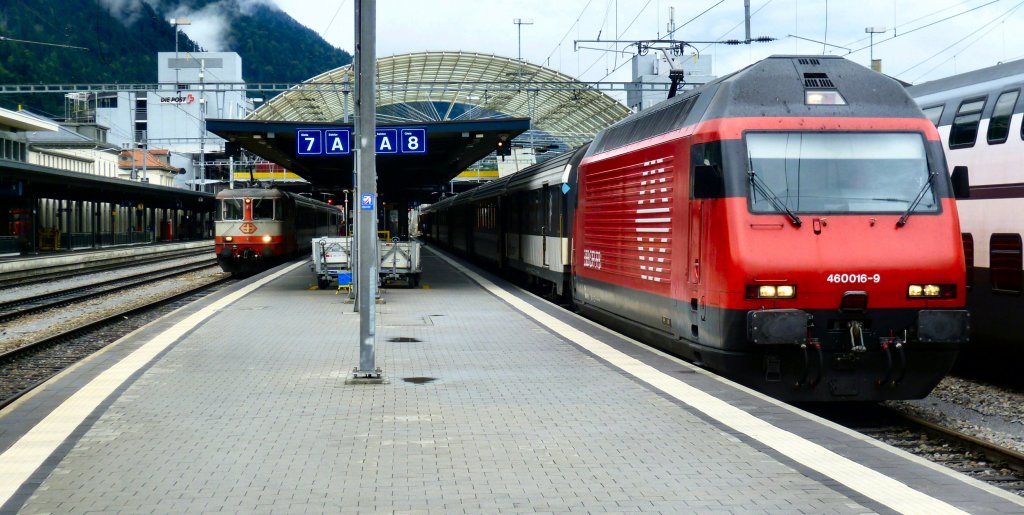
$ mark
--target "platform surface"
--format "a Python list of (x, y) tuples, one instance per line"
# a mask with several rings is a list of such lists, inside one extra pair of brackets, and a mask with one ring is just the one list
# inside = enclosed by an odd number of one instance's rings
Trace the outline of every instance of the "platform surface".
[(676, 359), (646, 349), (483, 274), (455, 265), (436, 251), (424, 249), (422, 289), (386, 289), (377, 311), (377, 361), (389, 382), (381, 385), (345, 385), (345, 379), (358, 361), (358, 315), (332, 291), (319, 290), (306, 263), (282, 267), (190, 305), (126, 337), (106, 351), (68, 371), (0, 413), (0, 504), (3, 512), (272, 513), (712, 512), (717, 513), (1024, 513), (1022, 499), (938, 467), (715, 378)]

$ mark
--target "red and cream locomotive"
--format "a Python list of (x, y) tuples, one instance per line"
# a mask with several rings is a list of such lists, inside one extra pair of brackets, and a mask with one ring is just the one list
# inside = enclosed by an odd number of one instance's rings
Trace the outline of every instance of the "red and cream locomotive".
[(244, 188), (223, 190), (216, 195), (215, 224), (215, 249), (218, 261), (223, 271), (238, 275), (251, 274), (288, 259), (311, 251), (311, 242), (314, 237), (338, 235), (343, 226), (343, 210), (338, 207), (293, 193), (275, 189)]

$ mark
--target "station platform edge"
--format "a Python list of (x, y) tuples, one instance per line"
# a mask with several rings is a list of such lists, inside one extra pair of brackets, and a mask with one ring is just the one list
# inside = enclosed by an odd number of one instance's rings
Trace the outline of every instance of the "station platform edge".
[(125, 337), (96, 356), (66, 371), (0, 413), (0, 512), (103, 511), (156, 512), (607, 512), (1024, 513), (1024, 499), (948, 470), (734, 384), (595, 325), (436, 250), (426, 248), (421, 289), (385, 289), (376, 311), (377, 359), (388, 383), (377, 385), (345, 385), (345, 380), (358, 361), (359, 315), (334, 291), (318, 290), (306, 262), (279, 267), (185, 307)]

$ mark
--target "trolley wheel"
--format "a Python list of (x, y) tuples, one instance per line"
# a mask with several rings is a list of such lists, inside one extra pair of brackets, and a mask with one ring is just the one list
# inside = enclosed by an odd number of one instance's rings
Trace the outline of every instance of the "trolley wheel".
[(318, 276), (317, 283), (318, 289), (328, 289), (330, 285), (330, 281), (329, 279), (319, 278)]
[(414, 273), (416, 274), (411, 274), (410, 279), (410, 285), (414, 288), (418, 287), (419, 286), (420, 278), (420, 274), (418, 273)]

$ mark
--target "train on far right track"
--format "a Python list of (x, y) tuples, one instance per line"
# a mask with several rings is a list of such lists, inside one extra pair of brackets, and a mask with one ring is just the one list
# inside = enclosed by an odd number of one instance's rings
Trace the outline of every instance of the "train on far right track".
[[(1024, 255), (1021, 236), (1024, 231), (1024, 160), (1024, 60), (1018, 60), (909, 87), (907, 90), (938, 130), (949, 167), (966, 166), (970, 171), (970, 197), (957, 200), (965, 256), (967, 300), (971, 316), (971, 342), (962, 349), (961, 366), (983, 366), (993, 371), (999, 368), (1019, 368), (1011, 357), (1024, 357), (1024, 335), (1020, 321), (1024, 311)], [(997, 355), (997, 360), (978, 358)]]
[(965, 270), (955, 198), (969, 191), (967, 168), (947, 169), (938, 132), (898, 82), (849, 61), (834, 56), (773, 56), (633, 115), (599, 132), (591, 144), (423, 208), (420, 214), (424, 237), (573, 305), (583, 315), (765, 393), (788, 401), (839, 402), (923, 398), (945, 376), (968, 339), (970, 322), (963, 295)]

